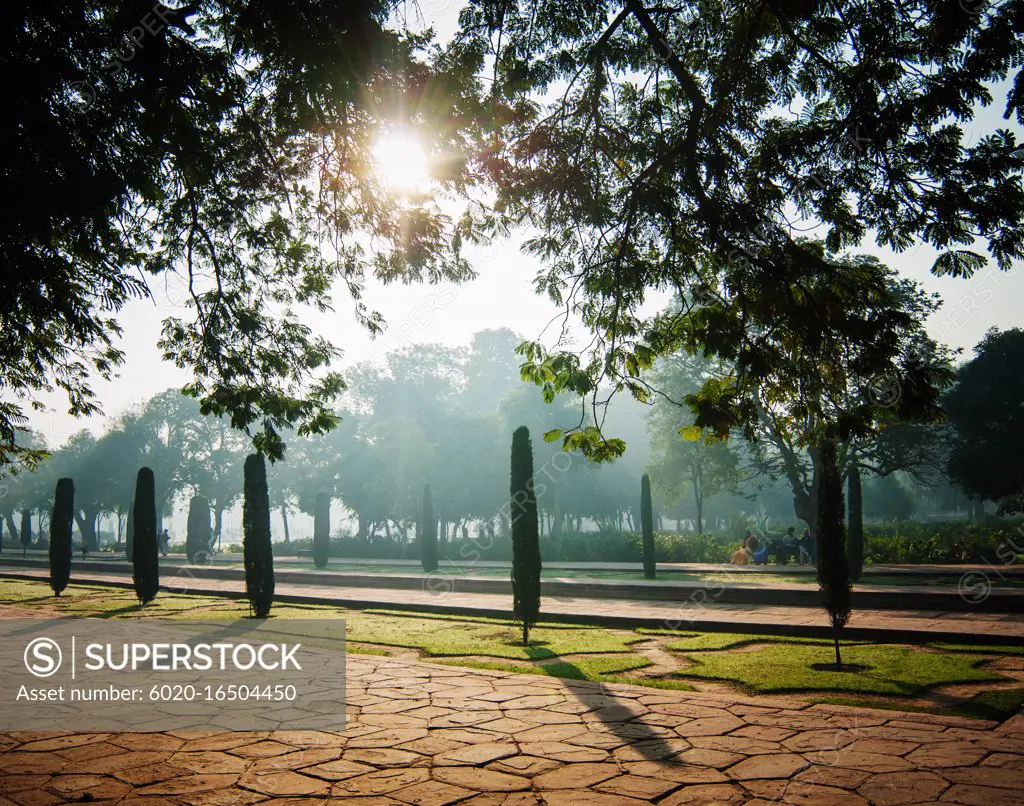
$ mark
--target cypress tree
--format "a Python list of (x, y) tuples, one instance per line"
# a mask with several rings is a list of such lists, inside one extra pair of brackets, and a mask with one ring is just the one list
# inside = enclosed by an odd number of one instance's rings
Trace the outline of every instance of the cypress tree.
[(31, 520), (31, 515), (29, 510), (23, 510), (21, 519), (20, 542), (23, 548), (23, 558), (32, 541)]
[(149, 467), (143, 467), (138, 471), (133, 510), (134, 540), (132, 555), (134, 589), (141, 605), (147, 604), (156, 597), (159, 587), (159, 570), (156, 509), (155, 500), (155, 480), (153, 472)]
[(861, 477), (858, 466), (854, 463), (850, 467), (848, 478), (848, 553), (850, 580), (854, 582), (859, 582), (863, 569), (864, 558), (863, 503)]
[(824, 439), (819, 448), (816, 531), (817, 555), (817, 573), (824, 607), (829, 614), (833, 630), (837, 671), (842, 669), (839, 640), (840, 632), (849, 620), (851, 609), (851, 589), (846, 547), (842, 482), (837, 462), (836, 447), (834, 440)]
[(539, 530), (537, 505), (533, 481), (533, 454), (528, 428), (523, 425), (514, 431), (511, 453), (511, 481), (510, 485), (513, 553), (511, 581), (513, 590), (513, 615), (522, 625), (523, 646), (528, 646), (530, 627), (538, 621), (540, 607), (540, 594), (541, 560), (539, 548)]
[(246, 458), (244, 466), (243, 528), (244, 532), (243, 547), (247, 595), (250, 603), (251, 612), (258, 618), (267, 618), (272, 607), (275, 586), (270, 523), (270, 509), (265, 462), (262, 455), (252, 454)]
[(431, 487), (428, 483), (424, 485), (421, 505), (420, 530), (420, 541), (421, 563), (423, 571), (428, 573), (438, 570), (438, 526), (433, 507)]
[(330, 542), (330, 515), (331, 497), (329, 493), (321, 492), (316, 495), (314, 518), (313, 552), (315, 565), (318, 569), (328, 566)]
[(648, 579), (655, 579), (656, 571), (653, 530), (652, 504), (651, 495), (650, 480), (648, 474), (643, 474), (641, 481), (641, 519), (644, 576)]
[(74, 489), (73, 480), (69, 478), (60, 478), (56, 485), (53, 508), (50, 521), (49, 561), (50, 567), (50, 584), (55, 596), (59, 597), (62, 591), (67, 587), (70, 577), (72, 553), (72, 533), (74, 518)]
[(129, 506), (127, 518), (126, 533), (125, 537), (126, 543), (126, 555), (129, 562), (133, 562), (134, 534), (134, 499)]
[(185, 548), (187, 558), (190, 563), (196, 563), (200, 554), (209, 553), (212, 534), (211, 515), (209, 500), (201, 495), (191, 497), (187, 521), (186, 544)]

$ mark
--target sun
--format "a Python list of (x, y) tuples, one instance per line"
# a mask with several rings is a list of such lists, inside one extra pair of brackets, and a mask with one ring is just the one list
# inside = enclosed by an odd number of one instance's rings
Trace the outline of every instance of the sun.
[(422, 189), (430, 180), (428, 155), (420, 142), (411, 132), (400, 130), (392, 130), (382, 134), (373, 145), (372, 151), (377, 175), (395, 192), (410, 192)]

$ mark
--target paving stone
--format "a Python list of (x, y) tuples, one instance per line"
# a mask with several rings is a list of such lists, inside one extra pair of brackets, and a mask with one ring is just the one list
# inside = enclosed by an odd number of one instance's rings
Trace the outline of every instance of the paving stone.
[(907, 760), (918, 766), (927, 767), (953, 767), (968, 766), (978, 764), (989, 753), (988, 749), (979, 747), (974, 744), (960, 741), (952, 741), (925, 745), (907, 755)]
[(539, 775), (533, 779), (533, 786), (539, 790), (558, 789), (583, 789), (593, 786), (598, 783), (616, 777), (619, 773), (618, 765), (607, 763), (580, 763), (568, 765), (556, 770)]
[(485, 743), (470, 745), (435, 756), (432, 763), (437, 766), (450, 766), (483, 765), (499, 759), (514, 755), (518, 752), (517, 745), (509, 741)]
[(427, 763), (427, 757), (413, 752), (387, 748), (380, 749), (366, 748), (366, 749), (345, 750), (342, 758), (346, 761), (370, 765), (380, 768), (393, 768), (415, 766)]
[(935, 774), (927, 771), (875, 774), (869, 781), (858, 788), (857, 792), (876, 806), (905, 806), (927, 800), (936, 800), (949, 786), (949, 782)]
[(678, 783), (657, 778), (653, 778), (627, 774), (619, 776), (599, 784), (593, 787), (598, 791), (635, 798), (650, 800), (658, 798), (670, 791), (679, 787)]
[(612, 759), (619, 762), (640, 761), (655, 761), (670, 758), (692, 748), (687, 740), (679, 739), (669, 739), (665, 740), (655, 739), (657, 740), (636, 742), (618, 748), (611, 753)]
[(197, 773), (220, 773), (243, 772), (249, 765), (250, 761), (229, 754), (225, 752), (207, 751), (203, 752), (180, 752), (170, 755), (167, 759), (168, 763)]
[(138, 788), (172, 779), (188, 773), (181, 768), (164, 763), (157, 763), (139, 767), (132, 767), (119, 771), (115, 771), (111, 774), (117, 779)]
[(239, 776), (235, 774), (192, 774), (135, 789), (135, 795), (171, 795), (216, 790), (235, 785)]
[(378, 771), (355, 777), (333, 784), (331, 792), (332, 797), (352, 797), (387, 794), (430, 779), (429, 769), (421, 768), (411, 769), (395, 769)]
[(837, 767), (861, 770), (878, 773), (893, 772), (912, 769), (911, 764), (899, 757), (857, 751), (845, 747), (842, 751), (834, 752), (830, 755), (810, 753), (805, 755), (809, 760), (827, 764), (831, 764)]
[(801, 770), (809, 766), (809, 762), (800, 755), (787, 753), (758, 755), (744, 760), (728, 768), (725, 772), (729, 777), (738, 780), (790, 778)]
[(53, 793), (69, 800), (80, 800), (89, 795), (92, 800), (109, 800), (121, 798), (132, 791), (132, 786), (123, 782), (108, 777), (87, 775), (65, 775), (51, 781), (46, 788)]
[(392, 797), (404, 803), (415, 804), (419, 806), (447, 806), (465, 799), (474, 794), (473, 790), (436, 781), (430, 780), (393, 792)]
[(955, 784), (941, 796), (940, 802), (962, 804), (966, 806), (1020, 806), (1022, 801), (1020, 792), (1012, 790), (993, 787), (961, 784)]
[(301, 771), (307, 775), (311, 775), (329, 781), (338, 781), (343, 780), (374, 771), (376, 769), (369, 765), (343, 760), (337, 760), (305, 768)]
[(529, 755), (539, 756), (565, 762), (600, 762), (608, 758), (608, 753), (601, 749), (584, 747), (558, 742), (540, 742), (536, 743), (520, 743), (520, 752)]
[(557, 790), (542, 793), (541, 797), (545, 806), (627, 806), (643, 804), (647, 801), (611, 794), (589, 791), (573, 791)]
[(731, 784), (709, 784), (703, 785), (687, 786), (669, 795), (659, 802), (659, 806), (739, 806), (747, 801), (747, 797), (739, 787)]
[(556, 760), (527, 755), (515, 755), (498, 760), (486, 765), (488, 769), (526, 777), (533, 777), (562, 767), (563, 763)]
[(508, 792), (516, 791), (530, 788), (530, 780), (521, 776), (485, 769), (470, 767), (443, 767), (433, 769), (433, 778), (442, 782), (479, 791)]
[(327, 795), (330, 790), (329, 784), (322, 780), (287, 770), (258, 771), (251, 770), (239, 779), (238, 785), (247, 789), (267, 795), (310, 796)]
[[(1024, 790), (1024, 771), (1008, 767), (1004, 767), (997, 770), (980, 766), (973, 767), (959, 767), (942, 769), (941, 774), (951, 782), (999, 787), (1020, 790)], [(1024, 794), (1022, 794), (1022, 802), (1024, 802)]]
[(708, 767), (664, 761), (643, 761), (626, 763), (624, 767), (630, 774), (647, 777), (651, 777), (682, 784), (698, 784), (722, 782), (728, 781), (726, 776), (716, 769)]
[(692, 765), (721, 769), (732, 765), (744, 758), (742, 754), (709, 748), (694, 748), (678, 755), (676, 760)]

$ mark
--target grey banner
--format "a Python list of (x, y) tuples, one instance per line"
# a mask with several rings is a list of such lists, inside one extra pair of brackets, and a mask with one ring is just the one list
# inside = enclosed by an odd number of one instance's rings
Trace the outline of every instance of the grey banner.
[(211, 729), (238, 730), (344, 730), (345, 717), (345, 622), (339, 619), (246, 619), (218, 621), (156, 619), (0, 619), (0, 731), (70, 730), (91, 732)]

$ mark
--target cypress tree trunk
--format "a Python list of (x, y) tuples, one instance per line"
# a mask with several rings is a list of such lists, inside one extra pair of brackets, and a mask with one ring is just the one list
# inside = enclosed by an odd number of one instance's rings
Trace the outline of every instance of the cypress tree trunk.
[(438, 569), (438, 541), (437, 537), (438, 525), (433, 508), (431, 487), (429, 483), (424, 485), (421, 507), (420, 528), (421, 537), (420, 542), (421, 564), (424, 572), (432, 572)]
[(56, 486), (53, 509), (50, 522), (49, 560), (50, 568), (50, 584), (55, 596), (59, 597), (62, 591), (67, 587), (70, 577), (72, 553), (72, 532), (74, 520), (74, 486), (71, 478), (61, 478)]
[(196, 495), (191, 498), (189, 508), (187, 523), (186, 544), (185, 548), (187, 558), (189, 563), (196, 563), (200, 554), (209, 554), (211, 545), (212, 531), (209, 500), (205, 497)]
[(288, 520), (287, 505), (283, 502), (281, 506), (281, 511), (283, 526), (285, 544), (290, 547), (290, 532)]
[(656, 569), (653, 533), (651, 489), (649, 475), (643, 474), (641, 481), (641, 521), (644, 575), (646, 579), (655, 579)]
[(862, 573), (864, 556), (863, 531), (863, 502), (860, 470), (854, 462), (850, 467), (848, 478), (848, 554), (850, 579), (854, 582), (859, 581)]
[(538, 621), (540, 606), (540, 588), (541, 564), (537, 505), (533, 484), (533, 454), (528, 428), (522, 425), (514, 431), (511, 454), (511, 481), (510, 485), (513, 553), (511, 579), (513, 590), (513, 612), (516, 619), (522, 623), (523, 646), (529, 646), (529, 628)]
[(23, 550), (23, 559), (28, 548), (31, 544), (32, 539), (31, 522), (31, 515), (29, 510), (22, 510), (20, 536), (20, 540)]
[(272, 607), (275, 586), (270, 523), (270, 507), (264, 457), (258, 454), (250, 454), (244, 463), (243, 542), (246, 588), (252, 614), (259, 618), (267, 618)]
[(329, 493), (321, 492), (316, 495), (314, 517), (313, 552), (315, 567), (322, 568), (328, 566), (330, 529), (330, 512), (331, 498)]
[(125, 541), (127, 558), (129, 562), (133, 562), (134, 540), (135, 529), (134, 524), (134, 499), (129, 506), (127, 518)]
[(149, 468), (143, 467), (138, 471), (133, 511), (134, 531), (134, 539), (132, 555), (134, 587), (140, 604), (144, 605), (153, 600), (157, 594), (159, 587), (158, 544), (157, 535), (157, 518), (155, 496), (155, 483), (153, 471)]
[(829, 614), (833, 630), (837, 671), (842, 669), (839, 641), (840, 632), (849, 620), (851, 608), (851, 589), (847, 557), (842, 484), (837, 461), (835, 441), (826, 438), (821, 444), (818, 455), (818, 475), (816, 515), (817, 573), (824, 607)]

